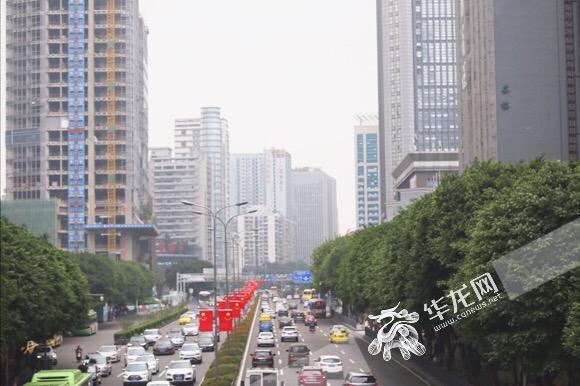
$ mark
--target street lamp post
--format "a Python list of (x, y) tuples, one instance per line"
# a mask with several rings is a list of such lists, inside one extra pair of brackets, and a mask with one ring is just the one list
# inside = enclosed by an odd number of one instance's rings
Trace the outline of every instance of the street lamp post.
[[(218, 291), (217, 274), (217, 223), (218, 219), (223, 225), (224, 223), (218, 215), (224, 210), (233, 207), (238, 207), (249, 204), (247, 201), (229, 205), (223, 207), (214, 212), (211, 208), (187, 201), (180, 201), (187, 206), (193, 206), (205, 209), (212, 216), (213, 236), (213, 243), (214, 287), (214, 316), (213, 320), (214, 330), (214, 345), (216, 369), (216, 379), (219, 379), (219, 357), (217, 345), (218, 339), (218, 326), (217, 319), (218, 321), (217, 296)], [(202, 212), (194, 211), (195, 214), (201, 215), (205, 214)], [(227, 282), (227, 273), (226, 275), (226, 284)]]

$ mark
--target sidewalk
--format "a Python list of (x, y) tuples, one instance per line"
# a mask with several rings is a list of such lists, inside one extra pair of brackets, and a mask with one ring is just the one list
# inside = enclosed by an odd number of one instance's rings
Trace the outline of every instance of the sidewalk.
[[(410, 360), (404, 360), (397, 349), (392, 352), (392, 360), (405, 369), (413, 374), (427, 385), (434, 386), (472, 386), (465, 380), (460, 378), (455, 375), (448, 372), (436, 364), (429, 361), (421, 357), (412, 356)], [(372, 339), (365, 335), (365, 331), (360, 324), (357, 324), (356, 329), (351, 326), (347, 326), (353, 333), (359, 346), (363, 352), (367, 353), (367, 360), (370, 367), (379, 366), (383, 360), (381, 355), (373, 356), (368, 353), (368, 345), (371, 343)]]

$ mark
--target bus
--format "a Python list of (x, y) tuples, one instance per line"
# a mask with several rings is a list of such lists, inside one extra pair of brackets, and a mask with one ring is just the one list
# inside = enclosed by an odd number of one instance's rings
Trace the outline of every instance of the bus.
[(213, 305), (212, 297), (212, 293), (209, 291), (203, 290), (198, 293), (198, 303), (200, 308), (207, 308)]
[(71, 330), (71, 335), (76, 336), (89, 336), (94, 334), (98, 331), (98, 327), (97, 312), (91, 309), (87, 315), (87, 319), (86, 323)]
[(65, 370), (42, 370), (33, 375), (31, 382), (26, 383), (24, 386), (37, 386), (48, 385), (71, 386), (91, 386), (92, 382), (92, 373), (83, 373), (77, 369), (67, 369)]
[(326, 318), (326, 301), (323, 299), (311, 299), (310, 302), (310, 309), (316, 318)]

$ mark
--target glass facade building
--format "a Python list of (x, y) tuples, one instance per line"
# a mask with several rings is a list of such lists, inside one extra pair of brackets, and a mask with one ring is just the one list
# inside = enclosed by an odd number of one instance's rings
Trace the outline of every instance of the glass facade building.
[(357, 229), (378, 225), (381, 221), (380, 196), (379, 150), (378, 116), (374, 115), (366, 115), (364, 116), (359, 116), (360, 124), (355, 126), (356, 160), (355, 170), (356, 172), (357, 212)]

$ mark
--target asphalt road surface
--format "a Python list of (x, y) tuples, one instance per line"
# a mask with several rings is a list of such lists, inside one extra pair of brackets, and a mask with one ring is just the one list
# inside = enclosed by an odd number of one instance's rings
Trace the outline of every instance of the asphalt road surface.
[[(315, 359), (322, 355), (336, 355), (342, 358), (345, 376), (350, 371), (369, 371), (374, 374), (380, 386), (425, 386), (424, 382), (395, 362), (385, 362), (381, 356), (375, 357), (370, 355), (366, 350), (368, 343), (362, 341), (351, 332), (348, 343), (331, 344), (329, 340), (329, 333), (333, 324), (340, 324), (332, 319), (319, 319), (319, 324), (314, 333), (309, 332), (309, 328), (302, 323), (298, 323), (297, 327), (299, 331), (299, 342), (307, 345), (311, 351), (310, 356), (310, 365), (316, 365)], [(262, 347), (258, 349), (270, 349), (276, 356), (274, 357), (275, 365), (280, 371), (281, 380), (288, 386), (298, 385), (298, 368), (288, 367), (288, 347), (295, 342), (281, 342), (277, 318), (273, 320), (275, 340), (275, 348)], [(251, 367), (251, 354), (257, 349), (258, 323), (255, 321), (251, 336), (250, 346), (248, 352), (248, 357), (244, 366), (244, 371)], [(334, 386), (343, 385), (344, 378), (333, 378), (328, 380), (327, 386)], [(259, 312), (256, 312), (255, 318), (259, 317)], [(294, 299), (288, 302), (299, 302)]]

